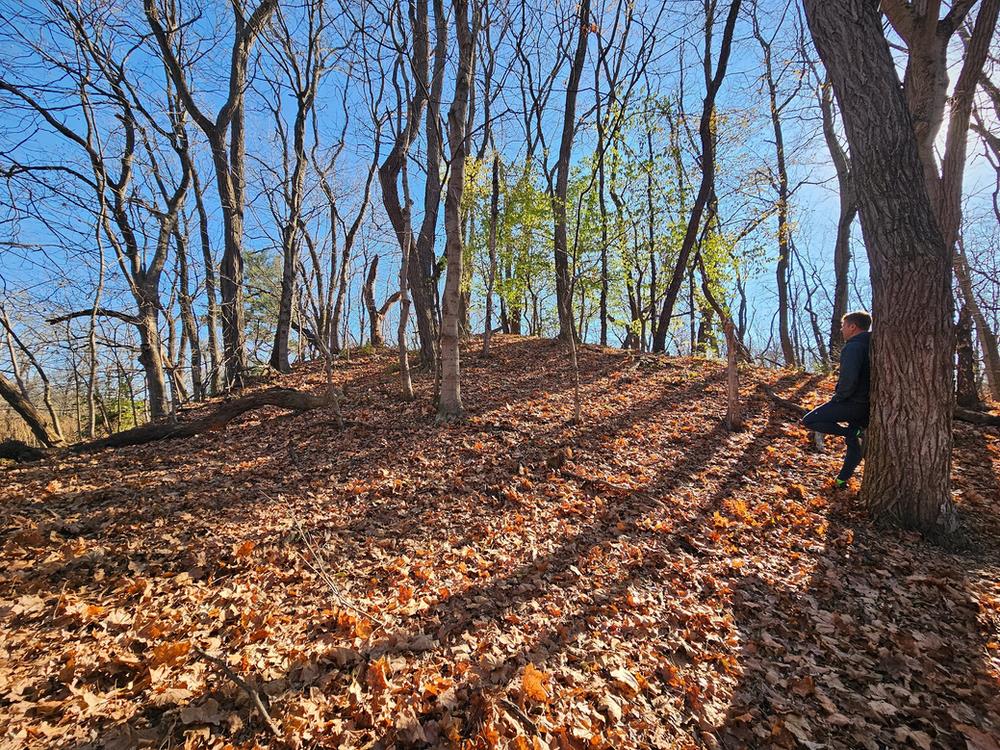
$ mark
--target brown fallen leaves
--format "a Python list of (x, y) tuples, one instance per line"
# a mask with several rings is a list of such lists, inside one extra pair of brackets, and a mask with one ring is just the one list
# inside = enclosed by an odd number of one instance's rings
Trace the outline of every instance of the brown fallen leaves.
[[(970, 543), (960, 552), (929, 546), (914, 535), (872, 528), (857, 510), (855, 497), (828, 487), (840, 456), (832, 439), (826, 456), (809, 452), (806, 434), (756, 391), (757, 381), (804, 405), (821, 402), (830, 384), (790, 372), (747, 370), (746, 432), (725, 432), (724, 372), (720, 363), (580, 349), (585, 423), (570, 424), (572, 384), (564, 353), (549, 342), (501, 337), (489, 362), (469, 356), (463, 388), (471, 416), (466, 424), (435, 427), (428, 381), (418, 381), (418, 402), (399, 403), (389, 353), (355, 360), (338, 368), (348, 426), (342, 430), (321, 410), (295, 416), (267, 410), (243, 416), (220, 434), (0, 471), (0, 748), (499, 747), (538, 750), (660, 747), (996, 748), (1000, 729), (1000, 591), (995, 540), (1000, 537), (1000, 438), (996, 430), (957, 426), (955, 484)], [(323, 390), (324, 374), (308, 366), (285, 379), (290, 386)], [(253, 701), (261, 700), (281, 736), (272, 737)], [(227, 665), (215, 670), (198, 653), (212, 653)]]

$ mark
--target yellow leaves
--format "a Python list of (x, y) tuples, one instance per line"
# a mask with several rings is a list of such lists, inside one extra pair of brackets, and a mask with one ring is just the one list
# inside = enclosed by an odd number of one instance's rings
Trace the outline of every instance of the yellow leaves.
[(712, 522), (714, 526), (718, 529), (727, 529), (730, 525), (730, 521), (719, 513), (718, 511), (714, 511), (712, 518)]
[(550, 675), (536, 668), (530, 661), (526, 666), (522, 678), (522, 691), (525, 696), (532, 700), (539, 702), (547, 702), (549, 699), (549, 694), (547, 686), (550, 679)]

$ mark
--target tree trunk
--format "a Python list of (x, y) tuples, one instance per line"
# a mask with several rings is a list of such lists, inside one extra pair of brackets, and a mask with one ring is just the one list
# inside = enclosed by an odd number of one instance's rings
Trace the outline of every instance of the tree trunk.
[(179, 288), (178, 295), (183, 328), (191, 350), (190, 361), (190, 374), (192, 382), (192, 396), (197, 401), (204, 400), (205, 392), (202, 376), (202, 354), (198, 323), (194, 310), (190, 287), (186, 234), (175, 228), (175, 243), (177, 255), (178, 277)]
[(739, 380), (737, 342), (733, 323), (728, 320), (723, 324), (727, 347), (727, 404), (726, 427), (728, 431), (733, 432), (743, 430), (742, 412), (739, 397)]
[(978, 338), (984, 353), (986, 379), (992, 400), (1000, 402), (1000, 350), (996, 334), (991, 329), (979, 305), (972, 285), (971, 276), (962, 241), (960, 236), (955, 252), (954, 269), (962, 296), (971, 313), (976, 329)]
[(979, 396), (975, 370), (975, 352), (972, 340), (972, 315), (968, 306), (964, 304), (961, 308), (956, 328), (957, 350), (956, 393), (956, 406), (967, 409), (980, 409), (984, 406)]
[(63, 441), (45, 421), (41, 415), (35, 408), (29, 399), (22, 394), (16, 383), (12, 382), (0, 372), (0, 395), (22, 418), (38, 441), (47, 447), (61, 445)]
[(368, 313), (370, 332), (370, 342), (373, 348), (384, 348), (385, 344), (383, 327), (386, 315), (391, 307), (400, 297), (399, 289), (391, 295), (381, 307), (377, 306), (374, 296), (374, 290), (380, 256), (375, 255), (371, 262), (362, 291), (363, 301)]
[(831, 78), (843, 118), (854, 167), (862, 227), (871, 270), (875, 326), (872, 338), (871, 418), (861, 499), (874, 515), (929, 532), (952, 532), (958, 524), (950, 493), (952, 389), (951, 261), (928, 194), (911, 120), (880, 21), (878, 3), (871, 0), (804, 0), (807, 19), (817, 48)]
[(209, 229), (209, 220), (200, 183), (192, 163), (190, 167), (199, 222), (199, 235), (204, 266), (206, 299), (206, 324), (208, 340), (210, 367), (209, 381), (211, 395), (218, 395), (223, 391), (222, 376), (222, 357), (218, 340), (219, 322), (219, 313), (216, 289), (216, 273), (215, 262), (211, 248)]
[(155, 420), (165, 417), (169, 412), (162, 355), (158, 327), (158, 310), (150, 304), (142, 304), (140, 308), (137, 325), (140, 341), (139, 360), (143, 367), (146, 378), (148, 406), (151, 418)]
[(556, 291), (559, 326), (559, 339), (566, 344), (575, 335), (572, 308), (572, 281), (570, 277), (567, 229), (567, 210), (566, 201), (572, 152), (576, 123), (576, 101), (587, 50), (587, 40), (591, 25), (590, 12), (590, 0), (581, 0), (579, 7), (578, 38), (566, 90), (555, 190), (552, 199), (554, 218), (554, 260), (556, 279)]
[(493, 298), (497, 267), (497, 258), (496, 247), (499, 218), (499, 168), (500, 160), (499, 151), (495, 151), (493, 161), (490, 212), (490, 223), (488, 233), (488, 245), (489, 265), (486, 282), (486, 299), (485, 322), (482, 353), (484, 357), (488, 355), (492, 335), (493, 321)]
[(713, 76), (711, 72), (711, 53), (713, 17), (706, 15), (704, 63), (706, 89), (699, 129), (702, 157), (702, 172), (699, 190), (691, 210), (681, 248), (674, 266), (654, 333), (652, 351), (663, 352), (666, 347), (666, 339), (675, 304), (686, 274), (691, 253), (696, 244), (703, 214), (713, 190), (715, 175), (715, 151), (714, 122), (715, 100), (726, 73), (731, 49), (735, 25), (742, 0), (732, 0), (726, 22), (719, 52), (718, 64)]
[(282, 229), (282, 245), (283, 261), (278, 313), (274, 342), (269, 363), (271, 367), (285, 374), (291, 370), (289, 359), (289, 341), (295, 284), (299, 262), (299, 228), (303, 198), (306, 166), (305, 139), (306, 120), (313, 103), (312, 88), (297, 94), (297, 106), (293, 128), (294, 167), (291, 180), (287, 219)]
[(848, 311), (848, 280), (851, 258), (850, 237), (852, 225), (857, 213), (857, 203), (850, 161), (837, 136), (834, 115), (832, 90), (828, 81), (821, 83), (820, 105), (824, 138), (834, 164), (838, 181), (839, 211), (834, 251), (834, 268), (835, 280), (829, 338), (829, 357), (831, 362), (836, 361), (843, 343), (841, 328), (841, 320)]
[(445, 202), (445, 216), (447, 272), (442, 305), (441, 350), (441, 386), (437, 416), (439, 421), (459, 419), (463, 414), (460, 383), (460, 293), (463, 259), (461, 209), (468, 138), (466, 124), (475, 36), (475, 31), (469, 27), (468, 0), (453, 0), (454, 18), (459, 52), (454, 98), (448, 114), (448, 136), (451, 157), (450, 172)]

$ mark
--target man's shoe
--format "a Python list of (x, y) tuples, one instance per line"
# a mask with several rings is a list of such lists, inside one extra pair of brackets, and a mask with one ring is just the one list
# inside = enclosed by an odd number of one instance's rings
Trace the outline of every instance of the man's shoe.
[(846, 489), (849, 483), (848, 480), (843, 480), (839, 478), (834, 478), (834, 487), (837, 489)]

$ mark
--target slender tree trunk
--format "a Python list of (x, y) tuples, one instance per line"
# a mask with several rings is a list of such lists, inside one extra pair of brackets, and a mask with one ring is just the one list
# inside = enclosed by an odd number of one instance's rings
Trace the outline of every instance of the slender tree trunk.
[(211, 247), (209, 229), (209, 220), (199, 179), (192, 163), (190, 168), (194, 190), (196, 207), (198, 215), (199, 233), (205, 277), (206, 308), (206, 319), (205, 324), (207, 329), (210, 369), (209, 380), (211, 395), (217, 395), (223, 391), (222, 358), (218, 338), (219, 324), (219, 312), (216, 288), (216, 273), (215, 262)]
[(368, 319), (370, 330), (370, 341), (373, 348), (385, 348), (385, 343), (383, 330), (385, 318), (392, 305), (399, 299), (400, 291), (393, 292), (381, 308), (375, 302), (374, 292), (379, 260), (379, 256), (375, 255), (371, 261), (362, 292), (363, 300), (368, 313)]
[(567, 207), (566, 203), (573, 143), (576, 125), (576, 101), (583, 68), (586, 58), (588, 35), (591, 27), (590, 0), (581, 0), (579, 8), (578, 38), (566, 90), (555, 190), (552, 199), (554, 218), (554, 259), (556, 279), (556, 291), (559, 325), (559, 339), (566, 344), (575, 336), (572, 308), (572, 280), (570, 276), (567, 229)]
[(289, 344), (294, 292), (299, 261), (299, 239), (306, 166), (305, 132), (307, 116), (312, 106), (314, 89), (310, 87), (307, 91), (298, 91), (296, 97), (297, 105), (293, 129), (293, 142), (294, 164), (291, 180), (287, 220), (282, 228), (282, 241), (283, 261), (278, 313), (274, 342), (269, 363), (271, 367), (280, 372), (286, 373), (290, 371)]
[(831, 362), (835, 361), (843, 344), (841, 320), (848, 311), (848, 280), (851, 258), (850, 238), (852, 225), (857, 213), (857, 203), (850, 161), (839, 140), (835, 126), (832, 89), (827, 81), (821, 84), (820, 101), (824, 138), (834, 164), (838, 181), (839, 211), (834, 251), (834, 267), (835, 281), (829, 339), (829, 355)]
[(875, 326), (872, 340), (871, 425), (868, 435), (862, 501), (874, 515), (927, 531), (952, 532), (958, 524), (950, 492), (953, 334), (951, 323), (952, 301), (950, 277), (951, 259), (928, 195), (912, 123), (881, 24), (877, 3), (872, 0), (803, 0), (807, 18), (817, 48), (831, 78), (843, 118), (854, 167), (862, 227), (871, 270)]
[(496, 248), (499, 219), (499, 168), (500, 160), (499, 151), (495, 151), (493, 160), (490, 211), (490, 221), (488, 233), (488, 245), (489, 265), (486, 282), (486, 300), (485, 323), (482, 352), (483, 356), (488, 356), (492, 336), (493, 320), (493, 298), (497, 267), (497, 257)]
[(463, 414), (460, 383), (460, 290), (463, 260), (461, 212), (468, 139), (466, 122), (471, 80), (471, 70), (476, 31), (469, 26), (468, 0), (453, 0), (454, 18), (459, 51), (458, 69), (456, 75), (455, 96), (448, 114), (448, 136), (451, 157), (450, 172), (445, 202), (445, 217), (447, 272), (443, 298), (441, 336), (441, 387), (437, 416), (439, 421), (459, 419)]
[(972, 284), (970, 271), (964, 249), (964, 244), (960, 236), (956, 247), (954, 265), (955, 273), (963, 299), (966, 300), (976, 328), (978, 339), (983, 349), (985, 364), (984, 368), (990, 393), (994, 401), (1000, 402), (1000, 350), (997, 338), (986, 319), (976, 297)]
[(697, 241), (703, 213), (714, 188), (715, 172), (715, 149), (714, 122), (715, 100), (726, 74), (735, 26), (742, 0), (733, 0), (730, 6), (719, 51), (718, 63), (714, 75), (711, 71), (711, 54), (713, 18), (710, 13), (706, 13), (704, 66), (706, 89), (699, 129), (702, 152), (702, 172), (700, 186), (689, 216), (684, 238), (667, 287), (664, 300), (653, 337), (653, 351), (661, 352), (665, 350), (667, 334), (674, 307), (686, 274), (689, 259)]
[(406, 335), (410, 309), (409, 278), (409, 266), (412, 253), (412, 236), (410, 228), (412, 226), (410, 212), (411, 201), (409, 193), (406, 161), (405, 156), (401, 166), (401, 180), (404, 197), (404, 203), (401, 214), (401, 221), (406, 230), (400, 238), (401, 248), (401, 260), (399, 278), (400, 312), (397, 333), (398, 356), (400, 372), (401, 398), (407, 402), (414, 400), (414, 394), (408, 358)]
[(960, 407), (968, 409), (981, 409), (983, 405), (978, 393), (978, 388), (975, 371), (975, 352), (972, 342), (972, 314), (968, 306), (963, 305), (960, 310), (956, 331), (957, 345), (956, 392), (956, 404)]
[(190, 285), (186, 236), (176, 229), (174, 235), (177, 256), (178, 278), (179, 289), (178, 296), (183, 328), (191, 350), (190, 361), (190, 372), (192, 383), (192, 396), (197, 402), (205, 398), (204, 385), (202, 378), (202, 355), (198, 323), (193, 306), (193, 298), (190, 292)]
[(724, 324), (724, 330), (727, 348), (727, 404), (726, 427), (729, 432), (742, 431), (743, 427), (742, 411), (739, 398), (739, 377), (737, 344), (733, 322), (727, 320)]

